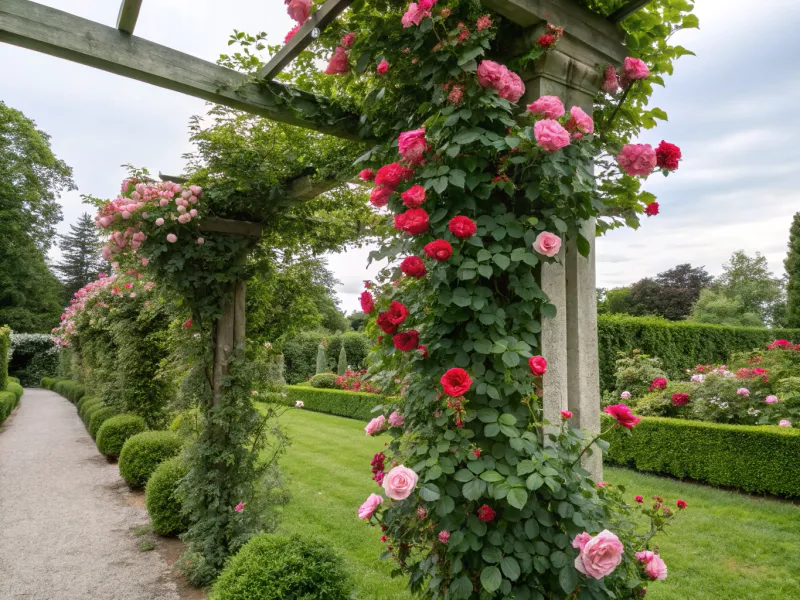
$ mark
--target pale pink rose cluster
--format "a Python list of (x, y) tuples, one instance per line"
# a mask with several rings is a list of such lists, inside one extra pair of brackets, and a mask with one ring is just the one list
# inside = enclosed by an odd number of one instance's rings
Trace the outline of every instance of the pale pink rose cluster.
[(646, 576), (653, 580), (662, 580), (666, 579), (668, 570), (666, 564), (660, 556), (651, 551), (642, 551), (635, 554), (636, 559), (643, 565), (643, 570)]
[(299, 24), (302, 25), (309, 18), (311, 6), (311, 0), (284, 0), (287, 7), (287, 12), (289, 16)]
[(581, 139), (585, 135), (590, 135), (594, 133), (594, 123), (591, 117), (578, 106), (573, 106), (570, 110), (570, 116), (563, 125), (559, 120), (566, 115), (565, 107), (558, 96), (543, 96), (527, 106), (527, 111), (535, 116), (544, 118), (534, 123), (534, 135), (540, 147), (549, 152), (553, 152), (569, 145), (571, 139)]
[(400, 134), (398, 140), (398, 150), (405, 160), (412, 164), (418, 164), (424, 160), (424, 156), (429, 147), (426, 141), (424, 128), (408, 131)]
[(372, 419), (365, 427), (365, 431), (367, 436), (372, 436), (378, 434), (386, 428), (386, 418), (382, 415)]
[(533, 249), (538, 253), (550, 257), (557, 255), (560, 250), (562, 242), (561, 238), (558, 235), (545, 231), (538, 234), (538, 235), (533, 243)]
[(647, 176), (651, 174), (656, 166), (657, 159), (655, 150), (648, 144), (626, 144), (616, 158), (617, 162), (621, 169), (631, 176)]
[(423, 19), (427, 18), (432, 16), (431, 10), (434, 4), (435, 5), (437, 0), (421, 0), (417, 3), (412, 2), (409, 6), (406, 12), (401, 19), (401, 22), (404, 28), (408, 28), (412, 26), (419, 26)]
[(574, 564), (576, 569), (583, 574), (595, 579), (600, 579), (613, 572), (620, 563), (624, 552), (624, 547), (616, 535), (608, 530), (604, 530), (593, 537), (584, 531), (573, 540), (573, 547), (579, 549), (579, 554), (576, 558)]
[(624, 60), (622, 72), (619, 75), (613, 65), (609, 65), (604, 72), (604, 80), (602, 89), (608, 93), (615, 94), (622, 89), (629, 87), (632, 82), (647, 78), (650, 74), (649, 69), (645, 63), (640, 59), (628, 57)]
[[(403, 465), (398, 465), (385, 474), (383, 478), (382, 485), (387, 496), (391, 499), (399, 501), (408, 498), (414, 490), (418, 482), (418, 475), (413, 470), (408, 468)], [(372, 493), (358, 510), (358, 517), (363, 520), (370, 519), (375, 513), (384, 500), (382, 496)]]
[(525, 91), (525, 87), (520, 77), (505, 66), (490, 60), (483, 60), (478, 66), (477, 73), (479, 85), (485, 88), (491, 88), (497, 90), (499, 96), (515, 104), (521, 98)]

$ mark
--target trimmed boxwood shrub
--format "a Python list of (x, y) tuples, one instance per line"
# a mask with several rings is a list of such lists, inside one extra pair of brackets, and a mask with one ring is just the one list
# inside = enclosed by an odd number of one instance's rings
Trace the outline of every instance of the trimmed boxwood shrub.
[(640, 349), (643, 353), (660, 358), (669, 377), (676, 378), (684, 375), (683, 371), (699, 364), (725, 364), (733, 352), (746, 351), (763, 346), (776, 339), (786, 339), (800, 344), (800, 329), (774, 329), (709, 325), (683, 321), (670, 321), (655, 317), (635, 317), (614, 314), (598, 316), (598, 335), (601, 390), (613, 390), (615, 382), (615, 363), (620, 351), (627, 353), (634, 349)]
[(96, 439), (97, 433), (102, 425), (105, 421), (119, 413), (116, 409), (103, 404), (94, 409), (89, 411), (88, 422), (87, 428), (92, 439)]
[(17, 398), (12, 392), (4, 391), (0, 391), (0, 424), (7, 418), (17, 405)]
[[(744, 426), (652, 417), (644, 417), (629, 435), (618, 428), (605, 436), (611, 445), (605, 462), (634, 467), (638, 470), (667, 474), (681, 478), (686, 477), (713, 485), (734, 487), (749, 492), (766, 493), (790, 497), (800, 497), (800, 463), (797, 459), (800, 454), (800, 430), (773, 426)], [(603, 429), (608, 428), (614, 421), (603, 415)]]
[(146, 430), (147, 428), (144, 419), (138, 415), (130, 414), (120, 414), (112, 417), (106, 420), (100, 428), (97, 433), (96, 441), (98, 449), (101, 453), (109, 457), (118, 458), (125, 442), (131, 437)]
[(7, 383), (8, 371), (8, 358), (11, 336), (11, 329), (6, 325), (0, 325), (0, 390), (4, 390)]
[(24, 392), (23, 387), (17, 382), (12, 381), (13, 378), (9, 378), (9, 382), (7, 383), (5, 391), (14, 393), (18, 401), (22, 396)]
[(53, 386), (53, 390), (71, 401), (71, 402), (76, 403), (84, 396), (86, 391), (83, 385), (76, 381), (65, 379), (63, 380), (57, 380)]
[(336, 366), (341, 347), (344, 345), (349, 367), (354, 370), (360, 370), (366, 367), (365, 360), (373, 344), (370, 338), (365, 334), (357, 332), (350, 332), (332, 335), (319, 332), (302, 332), (284, 341), (283, 352), (285, 367), (284, 375), (287, 382), (293, 384), (306, 381), (316, 373), (317, 348), (324, 338), (327, 342), (326, 354), (328, 358), (326, 368), (333, 370)]
[(321, 373), (312, 377), (311, 382), (311, 386), (315, 388), (326, 389), (336, 389), (336, 375), (332, 373)]
[(286, 396), (280, 396), (279, 403), (288, 406), (295, 406), (297, 401), (302, 401), (304, 405), (304, 410), (309, 410), (362, 420), (369, 420), (375, 416), (371, 411), (376, 406), (382, 403), (384, 398), (380, 395), (342, 390), (323, 389), (301, 386), (287, 386), (285, 390)]
[(50, 390), (54, 384), (55, 383), (55, 379), (51, 377), (43, 377), (41, 380), (41, 386), (46, 389)]
[[(109, 407), (101, 401), (100, 401), (89, 404), (87, 404), (84, 411), (83, 423), (89, 433), (90, 427), (92, 417), (97, 413)], [(95, 432), (95, 436), (92, 436), (94, 440), (98, 431), (99, 433), (99, 427)]]
[(85, 426), (88, 426), (91, 415), (90, 412), (104, 405), (101, 399), (97, 397), (91, 397), (81, 404), (78, 410), (78, 413)]
[(253, 538), (230, 560), (213, 587), (209, 600), (349, 600), (352, 587), (341, 559), (329, 548), (316, 541), (311, 541), (295, 536), (290, 538), (269, 534), (262, 534)]
[(152, 522), (153, 529), (157, 534), (165, 536), (177, 535), (186, 531), (189, 525), (187, 517), (182, 514), (182, 497), (178, 491), (179, 485), (188, 472), (188, 467), (181, 456), (176, 456), (162, 462), (153, 472), (146, 484), (145, 493), (146, 507)]
[(138, 488), (144, 487), (150, 477), (157, 467), (165, 460), (176, 456), (182, 449), (183, 440), (179, 435), (170, 431), (145, 431), (131, 437), (124, 443), (119, 458), (119, 464), (120, 474), (131, 487)]

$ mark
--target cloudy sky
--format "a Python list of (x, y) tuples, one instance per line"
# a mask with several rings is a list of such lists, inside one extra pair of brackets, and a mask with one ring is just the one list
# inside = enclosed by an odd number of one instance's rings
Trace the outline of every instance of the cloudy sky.
[[(800, 146), (794, 142), (800, 126), (800, 113), (791, 107), (800, 105), (800, 36), (800, 4), (794, 0), (761, 0), (755, 21), (751, 0), (696, 0), (702, 29), (678, 33), (675, 39), (698, 55), (680, 59), (666, 89), (657, 91), (652, 103), (668, 111), (670, 120), (642, 136), (641, 141), (655, 145), (662, 139), (678, 144), (685, 155), (680, 170), (667, 179), (654, 175), (645, 186), (658, 195), (662, 214), (646, 221), (638, 231), (615, 231), (598, 242), (598, 286), (620, 286), (686, 261), (715, 273), (734, 250), (765, 253), (775, 274), (781, 274), (791, 216), (800, 209)], [(0, 44), (0, 99), (22, 111), (51, 136), (55, 153), (73, 167), (79, 191), (63, 196), (64, 230), (85, 210), (80, 193), (109, 198), (117, 191), (127, 163), (149, 168), (152, 172), (181, 173), (183, 153), (189, 150), (187, 127), (189, 117), (206, 109), (203, 101), (9, 45)], [(223, 5), (213, 0), (145, 0), (136, 30), (139, 36), (212, 61), (227, 48), (227, 39), (232, 30), (267, 31), (273, 44), (281, 40), (291, 26), (281, 0), (227, 0)], [(330, 257), (330, 265), (342, 283), (337, 290), (345, 311), (357, 310), (362, 280), (375, 274), (366, 268), (366, 249)], [(47, 0), (42, 3), (112, 26), (117, 19), (117, 0)]]

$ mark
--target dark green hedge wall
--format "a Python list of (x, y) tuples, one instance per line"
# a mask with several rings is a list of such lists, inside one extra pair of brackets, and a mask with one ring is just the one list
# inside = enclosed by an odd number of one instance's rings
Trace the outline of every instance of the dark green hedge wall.
[(614, 388), (615, 372), (615, 362), (619, 351), (627, 352), (636, 349), (662, 359), (664, 367), (670, 377), (675, 378), (681, 376), (682, 371), (700, 364), (724, 364), (733, 352), (750, 350), (763, 346), (776, 339), (787, 339), (795, 343), (800, 343), (800, 329), (769, 329), (708, 325), (686, 322), (669, 321), (653, 317), (633, 317), (621, 315), (599, 315), (598, 320), (598, 337), (601, 389), (610, 390)]
[[(791, 428), (725, 425), (687, 420), (646, 417), (629, 434), (618, 428), (605, 436), (611, 445), (605, 463), (632, 467), (638, 470), (689, 478), (713, 485), (733, 487), (749, 492), (774, 494), (789, 497), (800, 497), (800, 430)], [(614, 421), (603, 415), (603, 429), (608, 428)]]
[(11, 330), (6, 326), (0, 326), (0, 391), (5, 390), (8, 374), (8, 354), (10, 343)]
[(308, 410), (368, 421), (377, 415), (371, 412), (375, 406), (382, 404), (384, 399), (381, 395), (342, 390), (324, 389), (301, 386), (286, 386), (285, 391), (287, 396), (274, 395), (274, 400), (288, 406), (295, 406), (296, 401), (303, 401), (304, 410)]

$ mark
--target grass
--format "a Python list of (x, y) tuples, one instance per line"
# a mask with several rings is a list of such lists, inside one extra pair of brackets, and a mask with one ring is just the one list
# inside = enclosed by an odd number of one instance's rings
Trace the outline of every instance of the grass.
[[(646, 597), (651, 600), (791, 600), (800, 596), (800, 506), (784, 501), (754, 497), (621, 469), (607, 468), (603, 477), (612, 484), (624, 485), (631, 497), (659, 495), (671, 501), (681, 497), (690, 506), (658, 541), (669, 568), (668, 580), (652, 584)], [(377, 559), (384, 546), (380, 541), (381, 531), (358, 520), (356, 511), (365, 498), (378, 489), (371, 479), (370, 458), (384, 447), (384, 438), (366, 438), (362, 422), (290, 408), (281, 419), (294, 442), (282, 462), (293, 497), (284, 512), (281, 529), (284, 533), (298, 533), (331, 545), (342, 555), (356, 583), (359, 600), (410, 600), (403, 579), (391, 579), (392, 564)]]

